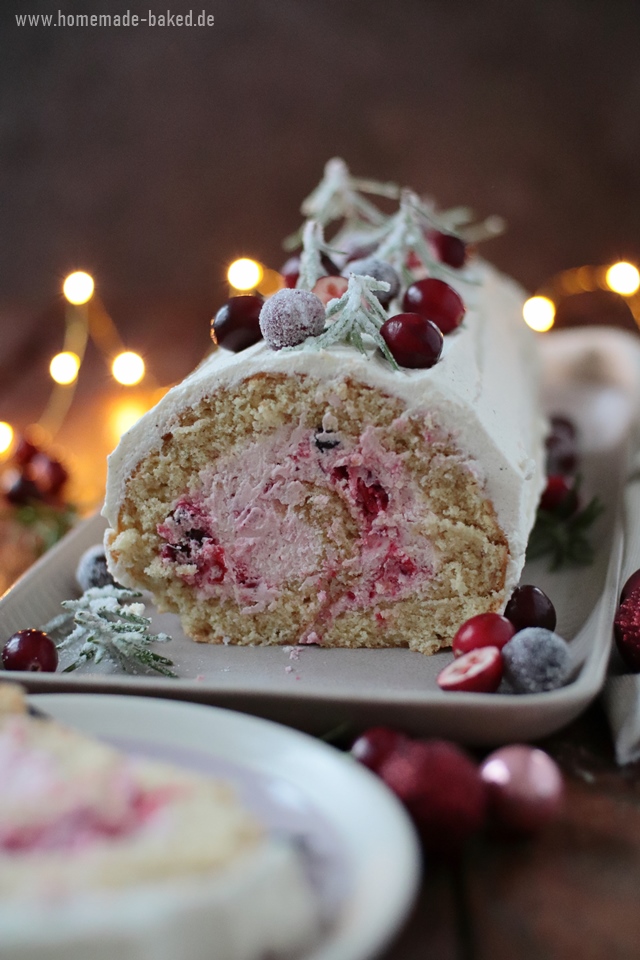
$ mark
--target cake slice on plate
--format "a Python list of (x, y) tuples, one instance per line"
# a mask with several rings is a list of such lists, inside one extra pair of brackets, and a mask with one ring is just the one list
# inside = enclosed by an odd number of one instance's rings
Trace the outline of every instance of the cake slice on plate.
[(27, 714), (14, 688), (0, 684), (0, 954), (4, 960), (103, 957), (116, 958), (181, 956), (188, 960), (215, 957), (243, 960), (291, 953), (309, 945), (317, 933), (317, 906), (293, 844), (271, 838), (227, 784), (151, 761), (130, 757), (47, 718)]

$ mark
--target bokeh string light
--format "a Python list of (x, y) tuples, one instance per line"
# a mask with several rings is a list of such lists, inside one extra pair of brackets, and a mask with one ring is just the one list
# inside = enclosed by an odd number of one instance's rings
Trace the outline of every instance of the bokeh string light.
[(636, 324), (640, 329), (640, 272), (636, 266), (626, 261), (620, 261), (608, 266), (584, 266), (563, 271), (557, 274), (544, 284), (537, 293), (526, 301), (523, 307), (523, 316), (527, 324), (536, 331), (543, 333), (551, 330), (554, 324), (557, 308), (561, 301), (574, 295), (604, 291), (617, 294), (624, 300)]
[[(86, 271), (76, 271), (65, 277), (63, 291), (66, 302), (64, 348), (52, 358), (49, 367), (54, 386), (42, 416), (29, 430), (50, 441), (60, 429), (70, 408), (83, 363), (87, 342), (90, 337), (103, 355), (115, 380), (122, 386), (134, 387), (144, 380), (155, 403), (167, 389), (159, 386), (146, 368), (143, 357), (125, 347), (114, 322), (96, 293), (94, 279)], [(557, 308), (561, 301), (573, 295), (604, 290), (615, 293), (625, 301), (636, 323), (640, 328), (640, 272), (635, 265), (626, 261), (620, 261), (610, 265), (577, 267), (560, 272), (547, 281), (523, 306), (523, 319), (535, 332), (546, 333), (555, 325)], [(252, 291), (269, 297), (283, 286), (283, 278), (279, 273), (248, 257), (242, 257), (230, 263), (226, 271), (232, 297)], [(137, 399), (114, 401), (112, 423), (115, 440), (147, 411), (148, 405)], [(6, 459), (16, 442), (16, 432), (10, 423), (0, 420), (0, 458)]]

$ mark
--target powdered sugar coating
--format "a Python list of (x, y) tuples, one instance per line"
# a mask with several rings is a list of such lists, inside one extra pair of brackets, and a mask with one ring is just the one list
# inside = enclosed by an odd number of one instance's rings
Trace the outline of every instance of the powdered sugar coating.
[(565, 640), (552, 631), (539, 627), (529, 627), (520, 631), (503, 647), (504, 677), (517, 693), (535, 693), (557, 689), (567, 681), (571, 668), (569, 648)]
[(260, 313), (259, 322), (263, 336), (268, 345), (274, 350), (295, 346), (302, 343), (310, 336), (317, 336), (323, 331), (325, 319), (325, 306), (315, 294), (303, 290), (287, 288), (279, 291), (265, 302)]

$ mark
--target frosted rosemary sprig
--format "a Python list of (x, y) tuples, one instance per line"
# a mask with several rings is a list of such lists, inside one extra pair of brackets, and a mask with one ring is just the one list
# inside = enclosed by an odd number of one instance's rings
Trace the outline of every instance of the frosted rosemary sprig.
[(410, 254), (414, 254), (431, 276), (443, 279), (461, 280), (471, 283), (475, 282), (461, 271), (451, 268), (434, 257), (425, 238), (425, 227), (443, 229), (442, 223), (412, 190), (404, 189), (402, 193), (399, 209), (377, 233), (378, 246), (375, 254), (376, 258), (389, 262), (404, 278), (405, 282), (411, 283), (413, 279), (412, 273), (406, 265)]
[[(325, 166), (322, 180), (301, 205), (301, 211), (305, 217), (315, 220), (324, 227), (338, 220), (346, 220), (352, 230), (381, 225), (387, 220), (387, 216), (362, 194), (377, 195), (395, 199), (400, 195), (400, 188), (392, 183), (383, 183), (372, 180), (352, 177), (345, 162), (338, 158), (332, 158)], [(284, 241), (285, 249), (292, 250), (299, 246), (304, 226)]]
[(320, 336), (306, 340), (304, 345), (312, 349), (324, 349), (340, 343), (347, 343), (355, 347), (367, 357), (363, 336), (369, 337), (395, 369), (399, 368), (380, 332), (381, 327), (387, 317), (376, 296), (376, 291), (387, 291), (391, 288), (388, 283), (366, 276), (352, 274), (349, 279), (348, 288), (340, 298), (329, 302), (326, 313), (326, 320), (331, 322)]
[(151, 620), (143, 615), (145, 608), (143, 603), (135, 602), (142, 594), (119, 586), (108, 585), (89, 589), (77, 600), (62, 601), (62, 607), (72, 615), (65, 625), (65, 614), (57, 617), (43, 628), (47, 633), (47, 628), (59, 631), (65, 626), (74, 628), (57, 645), (59, 649), (79, 647), (76, 659), (62, 672), (71, 672), (89, 662), (97, 664), (107, 657), (125, 672), (138, 673), (141, 667), (169, 677), (176, 677), (171, 660), (150, 649), (151, 644), (172, 640), (170, 636), (160, 633), (155, 635), (149, 632)]
[(311, 291), (320, 277), (325, 276), (327, 272), (323, 266), (321, 258), (323, 253), (328, 253), (329, 249), (324, 242), (323, 226), (315, 220), (310, 220), (304, 225), (303, 236), (303, 247), (300, 257), (300, 269), (296, 288), (307, 291)]

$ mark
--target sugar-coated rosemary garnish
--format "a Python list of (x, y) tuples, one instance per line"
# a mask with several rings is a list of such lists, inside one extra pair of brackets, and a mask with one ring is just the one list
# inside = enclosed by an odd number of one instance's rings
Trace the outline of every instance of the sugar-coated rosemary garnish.
[(588, 535), (591, 527), (604, 510), (604, 506), (597, 496), (593, 497), (585, 507), (579, 510), (575, 510), (576, 496), (581, 482), (578, 476), (573, 487), (562, 501), (551, 510), (538, 509), (535, 524), (531, 533), (527, 550), (527, 559), (532, 560), (547, 556), (550, 560), (549, 570), (554, 571), (566, 566), (582, 566), (590, 564), (594, 558), (594, 549)]
[(368, 355), (363, 337), (367, 337), (377, 346), (394, 369), (399, 369), (397, 364), (380, 332), (380, 328), (387, 318), (386, 314), (375, 294), (377, 290), (387, 292), (390, 288), (389, 284), (367, 276), (351, 275), (346, 292), (337, 300), (330, 301), (326, 313), (326, 319), (329, 324), (320, 336), (306, 340), (305, 347), (312, 349), (325, 349), (340, 343), (346, 343), (355, 347), (366, 356)]
[(127, 673), (139, 673), (140, 669), (153, 671), (168, 677), (176, 677), (171, 660), (150, 649), (151, 644), (172, 640), (170, 636), (162, 633), (154, 634), (149, 632), (151, 620), (143, 615), (145, 610), (144, 603), (136, 602), (142, 594), (116, 585), (88, 589), (79, 599), (63, 601), (61, 606), (68, 612), (55, 618), (41, 629), (56, 637), (62, 634), (63, 638), (57, 644), (59, 650), (78, 648), (76, 659), (62, 672), (70, 672), (90, 662), (97, 664), (106, 658), (110, 660)]
[[(394, 199), (400, 196), (400, 189), (396, 184), (356, 178), (351, 175), (345, 162), (339, 158), (333, 158), (325, 165), (323, 179), (302, 203), (301, 211), (306, 218), (315, 220), (324, 227), (333, 222), (340, 220), (346, 221), (351, 231), (366, 230), (373, 226), (380, 226), (388, 218), (362, 194), (378, 195)], [(284, 241), (285, 249), (293, 250), (300, 244), (304, 225)]]

